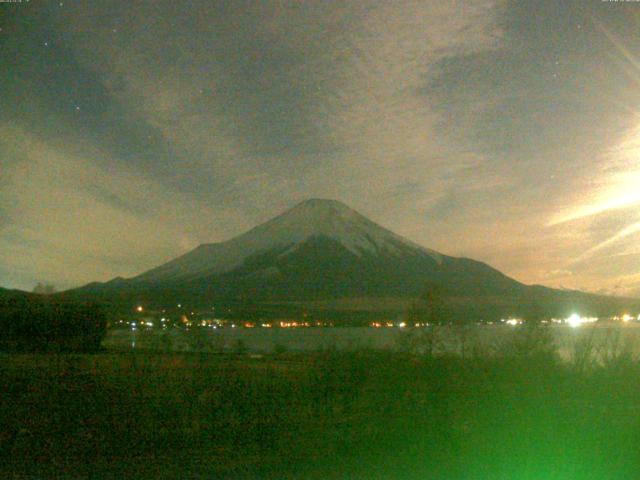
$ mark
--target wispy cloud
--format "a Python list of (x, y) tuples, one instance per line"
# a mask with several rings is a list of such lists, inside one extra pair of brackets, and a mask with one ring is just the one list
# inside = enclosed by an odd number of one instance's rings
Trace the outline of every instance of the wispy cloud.
[(169, 259), (177, 253), (185, 251), (208, 239), (218, 222), (229, 221), (230, 212), (218, 207), (215, 211), (135, 170), (120, 167), (116, 172), (102, 166), (108, 161), (100, 158), (103, 153), (88, 147), (83, 157), (73, 156), (52, 146), (26, 131), (4, 124), (0, 129), (0, 142), (4, 145), (3, 154), (15, 160), (3, 170), (4, 186), (0, 195), (2, 203), (12, 205), (6, 212), (6, 220), (0, 229), (0, 264), (3, 277), (15, 277), (30, 282), (36, 279), (51, 281), (62, 287), (68, 287), (92, 279), (109, 279), (115, 274), (132, 275), (157, 263), (159, 258)]
[[(514, 2), (507, 1), (397, 2), (159, 2), (80, 2), (56, 8), (55, 2), (19, 10), (0, 53), (0, 60), (13, 68), (2, 70), (4, 108), (0, 112), (0, 216), (0, 284), (28, 287), (40, 279), (66, 286), (140, 272), (201, 242), (224, 240), (309, 196), (335, 197), (417, 242), (440, 251), (483, 259), (523, 281), (589, 288), (611, 285), (630, 271), (618, 263), (615, 271), (589, 272), (584, 261), (567, 268), (576, 258), (585, 260), (623, 248), (636, 235), (640, 152), (637, 28), (629, 19), (630, 6), (568, 1)], [(601, 223), (609, 215), (621, 221)]]

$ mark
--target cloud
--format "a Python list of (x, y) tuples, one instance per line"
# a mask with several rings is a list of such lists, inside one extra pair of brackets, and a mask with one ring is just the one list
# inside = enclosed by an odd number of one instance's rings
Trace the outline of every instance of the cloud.
[(638, 101), (637, 62), (631, 47), (638, 36), (627, 6), (611, 7), (582, 2), (453, 1), (449, 2), (212, 2), (198, 0), (191, 2), (89, 2), (21, 9), (13, 20), (0, 59), (13, 67), (2, 74), (6, 107), (0, 114), (1, 175), (0, 180), (0, 283), (31, 288), (37, 279), (65, 287), (118, 275), (132, 275), (179, 254), (198, 243), (227, 239), (308, 197), (331, 197), (344, 201), (380, 223), (430, 248), (484, 260), (523, 281), (593, 288), (617, 284), (616, 276), (631, 274), (621, 261), (612, 270), (588, 270), (589, 259), (629, 251), (639, 217), (632, 212), (637, 205), (638, 114), (629, 107)]
[[(376, 3), (306, 4), (303, 8), (284, 4), (232, 6), (224, 11), (197, 3), (176, 18), (172, 2), (126, 8), (111, 13), (111, 22), (123, 36), (115, 35), (90, 6), (93, 15), (74, 15), (72, 38), (78, 61), (109, 85), (118, 85), (109, 92), (138, 118), (161, 133), (163, 141), (172, 146), (172, 175), (186, 183), (193, 196), (255, 210), (255, 221), (263, 220), (307, 196), (329, 196), (339, 198), (381, 219), (389, 216), (383, 204), (376, 206), (372, 200), (395, 196), (396, 185), (419, 184), (413, 194), (406, 190), (403, 208), (412, 201), (426, 208), (454, 188), (461, 191), (484, 183), (489, 188), (500, 175), (486, 167), (487, 159), (454, 146), (434, 128), (438, 118), (419, 91), (432, 64), (445, 57), (496, 48), (499, 35), (493, 2), (434, 4), (407, 0), (394, 6)], [(423, 216), (419, 213), (395, 228), (403, 229)], [(170, 30), (171, 44), (157, 42)], [(153, 12), (157, 21), (147, 21)], [(468, 179), (471, 168), (476, 178)]]
[(2, 277), (20, 277), (22, 285), (43, 278), (65, 287), (96, 279), (105, 280), (117, 274), (132, 275), (155, 265), (159, 257), (168, 260), (178, 252), (183, 252), (208, 239), (218, 222), (229, 222), (228, 214), (237, 220), (237, 216), (221, 207), (214, 212), (208, 207), (134, 170), (120, 167), (114, 172), (102, 166), (109, 161), (99, 158), (102, 153), (87, 146), (87, 155), (82, 157), (71, 156), (26, 131), (4, 124), (0, 130), (0, 142), (4, 145), (3, 154), (14, 160), (3, 172), (4, 185), (0, 197), (5, 207), (5, 220), (0, 231), (0, 260)]

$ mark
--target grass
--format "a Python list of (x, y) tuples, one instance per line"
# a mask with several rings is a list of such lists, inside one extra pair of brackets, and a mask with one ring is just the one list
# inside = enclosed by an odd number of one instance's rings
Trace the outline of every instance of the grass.
[(372, 479), (521, 480), (536, 479), (633, 479), (640, 470), (640, 366), (631, 358), (580, 369), (557, 361), (553, 354), (527, 355), (511, 352), (488, 356), (427, 358), (411, 354), (365, 351), (345, 353), (326, 351), (307, 354), (281, 353), (256, 359), (245, 356), (206, 354), (103, 353), (92, 355), (0, 355), (0, 477), (5, 478), (89, 478)]

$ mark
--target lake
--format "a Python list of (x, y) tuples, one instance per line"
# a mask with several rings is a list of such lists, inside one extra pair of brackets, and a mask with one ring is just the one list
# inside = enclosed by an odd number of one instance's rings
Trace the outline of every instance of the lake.
[[(325, 328), (200, 328), (189, 331), (175, 328), (166, 330), (136, 331), (113, 329), (109, 331), (103, 343), (106, 348), (114, 350), (212, 351), (264, 354), (276, 352), (308, 352), (326, 349), (353, 350), (364, 348), (387, 350), (423, 349), (430, 339), (440, 353), (455, 354), (477, 352), (488, 352), (500, 348), (521, 333), (522, 326), (493, 325), (489, 326), (474, 326), (466, 328), (436, 327), (430, 334), (428, 329), (347, 327)], [(601, 357), (626, 352), (640, 356), (640, 323), (622, 323), (585, 325), (575, 328), (565, 325), (546, 326), (543, 330), (549, 332), (562, 357), (569, 360), (588, 347), (594, 353)]]

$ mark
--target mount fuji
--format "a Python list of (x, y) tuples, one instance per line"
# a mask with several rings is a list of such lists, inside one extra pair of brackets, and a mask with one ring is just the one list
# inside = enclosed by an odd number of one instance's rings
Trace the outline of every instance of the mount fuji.
[(536, 311), (546, 315), (565, 315), (579, 307), (583, 313), (604, 314), (631, 305), (640, 306), (638, 301), (522, 284), (484, 263), (469, 259), (447, 256), (412, 242), (375, 223), (342, 203), (334, 200), (310, 199), (239, 236), (225, 242), (204, 244), (177, 258), (130, 279), (117, 278), (105, 283), (94, 283), (62, 293), (66, 296), (93, 299), (128, 308), (139, 301), (162, 308), (181, 302), (196, 307), (220, 305), (249, 309), (260, 314), (280, 315), (298, 311), (312, 311), (321, 316), (330, 316), (340, 312), (345, 315), (366, 312), (370, 315), (398, 316), (412, 300), (428, 289), (436, 289), (456, 314), (471, 319), (490, 319)]
[[(361, 259), (379, 256), (392, 256), (399, 257), (411, 253), (418, 256), (430, 258), (432, 262), (438, 263), (442, 262), (442, 256), (436, 252), (419, 246), (376, 224), (340, 202), (332, 200), (311, 199), (227, 242), (204, 244), (184, 255), (134, 278), (135, 282), (161, 282), (201, 277), (228, 272), (243, 265), (247, 260), (274, 254), (274, 263), (281, 264), (282, 260), (312, 245), (318, 246), (322, 243), (341, 249), (340, 253)], [(275, 264), (269, 266), (279, 268)]]

